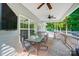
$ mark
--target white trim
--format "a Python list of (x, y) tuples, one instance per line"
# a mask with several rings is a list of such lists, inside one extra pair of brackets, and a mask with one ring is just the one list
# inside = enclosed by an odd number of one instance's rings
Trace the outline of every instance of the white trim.
[[(28, 30), (28, 39), (30, 38), (30, 30), (34, 30), (36, 32), (36, 23), (32, 21), (28, 18), (22, 15), (19, 15), (19, 18), (18, 18), (19, 20), (18, 23), (19, 25), (18, 25), (18, 28), (19, 28), (19, 34), (20, 34), (20, 31), (22, 29), (22, 30)], [(22, 22), (20, 22), (20, 19), (22, 17), (29, 20), (26, 23), (28, 24), (28, 28), (20, 28), (20, 23), (22, 23)], [(29, 26), (30, 24), (34, 24), (34, 28), (30, 28), (30, 26)], [(24, 23), (24, 22), (23, 22)]]
[(20, 17), (19, 15), (18, 18), (18, 22), (17, 26), (18, 32), (19, 43), (21, 43), (20, 40), (20, 19), (19, 21)]

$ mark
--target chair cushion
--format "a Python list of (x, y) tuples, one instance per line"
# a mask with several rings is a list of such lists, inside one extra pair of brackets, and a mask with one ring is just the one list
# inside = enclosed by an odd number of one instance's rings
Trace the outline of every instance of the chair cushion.
[(31, 46), (30, 42), (26, 41), (24, 41), (24, 46), (27, 48)]

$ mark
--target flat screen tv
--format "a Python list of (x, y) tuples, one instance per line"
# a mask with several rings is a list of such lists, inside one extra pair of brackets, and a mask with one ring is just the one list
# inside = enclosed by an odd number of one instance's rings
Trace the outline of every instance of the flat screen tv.
[(16, 15), (12, 10), (6, 3), (2, 3), (1, 6), (2, 6), (1, 9), (2, 10), (1, 13), (2, 16), (0, 17), (2, 18), (1, 22), (1, 26), (2, 30), (16, 30), (17, 28), (17, 16)]

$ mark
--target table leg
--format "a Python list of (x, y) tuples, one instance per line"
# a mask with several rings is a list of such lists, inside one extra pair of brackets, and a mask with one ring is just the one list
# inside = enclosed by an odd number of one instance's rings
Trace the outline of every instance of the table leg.
[(38, 50), (36, 46), (36, 53), (38, 57)]
[(37, 56), (40, 54), (38, 54), (40, 47), (40, 43), (36, 43), (37, 47), (36, 45), (37, 49)]

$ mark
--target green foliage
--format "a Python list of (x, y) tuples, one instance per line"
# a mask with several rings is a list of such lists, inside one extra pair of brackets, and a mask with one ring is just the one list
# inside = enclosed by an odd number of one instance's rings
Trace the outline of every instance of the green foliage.
[(30, 24), (30, 28), (34, 29), (34, 24)]
[(23, 28), (28, 28), (28, 24), (22, 23), (20, 23), (20, 27)]
[(65, 20), (61, 22), (57, 22), (53, 23), (55, 22), (51, 23), (47, 23), (47, 24), (46, 28), (50, 30), (50, 32), (53, 28), (53, 30), (58, 28), (58, 30), (62, 29), (60, 30), (65, 30), (66, 28), (66, 24), (68, 28), (68, 30), (75, 31), (79, 31), (79, 8), (77, 9), (72, 13), (64, 19)]
[(54, 29), (54, 24), (52, 23), (47, 23), (47, 26), (46, 27), (48, 31), (53, 31)]

